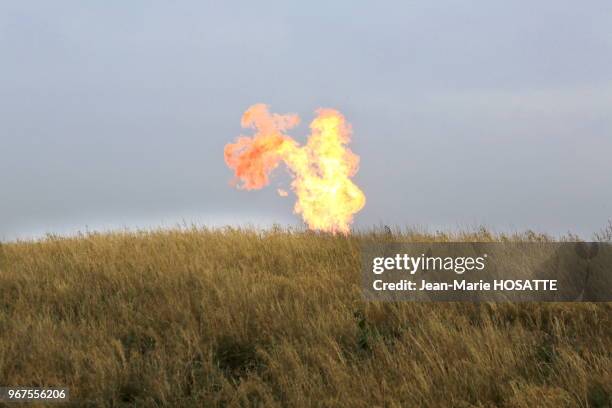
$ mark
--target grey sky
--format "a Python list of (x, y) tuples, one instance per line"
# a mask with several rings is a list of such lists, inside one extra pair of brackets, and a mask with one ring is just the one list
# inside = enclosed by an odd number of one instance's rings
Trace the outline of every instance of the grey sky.
[[(240, 115), (251, 103), (270, 103), (272, 112), (297, 112), (307, 125), (318, 107), (337, 107), (355, 128), (352, 149), (361, 156), (361, 168), (356, 180), (369, 200), (355, 221), (359, 228), (376, 224), (419, 225), (432, 229), (484, 225), (500, 230), (534, 229), (555, 234), (571, 231), (587, 237), (612, 217), (612, 1), (603, 1), (366, 1), (248, 2), (164, 1), (1, 1), (0, 5), (0, 240), (51, 232), (68, 232), (77, 229), (169, 225), (181, 220), (220, 224), (300, 223), (291, 212), (293, 200), (276, 196), (276, 186), (287, 182), (282, 170), (269, 188), (254, 192), (237, 191), (227, 185), (232, 174), (223, 161), (223, 146), (240, 134)], [(303, 140), (308, 131), (304, 124), (295, 135)]]

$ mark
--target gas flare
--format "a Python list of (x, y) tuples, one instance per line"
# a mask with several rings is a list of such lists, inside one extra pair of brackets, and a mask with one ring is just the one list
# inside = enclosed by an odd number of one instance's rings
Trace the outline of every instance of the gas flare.
[[(297, 198), (294, 208), (295, 214), (300, 214), (310, 229), (349, 234), (354, 215), (365, 206), (365, 195), (350, 179), (358, 171), (359, 159), (346, 145), (350, 142), (351, 128), (341, 113), (333, 109), (318, 109), (316, 118), (310, 124), (311, 133), (305, 146), (301, 146), (291, 137), (285, 133), (299, 124), (300, 118), (294, 114), (283, 115), (270, 113), (266, 104), (257, 104), (250, 107), (244, 114), (241, 121), (242, 127), (256, 129), (253, 137), (241, 136), (233, 143), (226, 145), (224, 150), (225, 162), (235, 173), (234, 183), (239, 188), (248, 190), (259, 189), (269, 184), (269, 176), (281, 163), (285, 164), (293, 177), (291, 187)], [(280, 196), (284, 196), (285, 190), (278, 190)]]

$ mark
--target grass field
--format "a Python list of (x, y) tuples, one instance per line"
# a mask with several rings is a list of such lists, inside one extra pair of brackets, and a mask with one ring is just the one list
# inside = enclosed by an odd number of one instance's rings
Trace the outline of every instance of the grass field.
[(361, 239), (451, 241), (539, 240), (548, 238), (532, 234), (502, 237), (483, 231), (456, 235), (405, 233), (361, 233), (348, 237), (273, 229), (269, 231), (184, 229), (173, 231), (103, 234), (3, 244), (0, 254), (0, 385), (69, 386), (74, 406), (282, 406), (377, 407), (610, 407), (612, 390), (612, 304), (572, 304), (366, 303), (361, 299), (359, 243)]

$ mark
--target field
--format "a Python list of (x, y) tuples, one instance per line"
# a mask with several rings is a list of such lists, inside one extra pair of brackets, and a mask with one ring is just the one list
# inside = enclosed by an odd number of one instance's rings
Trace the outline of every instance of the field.
[(361, 298), (359, 244), (361, 239), (449, 241), (542, 240), (548, 238), (531, 233), (506, 237), (482, 231), (457, 235), (377, 232), (360, 233), (348, 237), (273, 229), (266, 231), (232, 229), (212, 230), (189, 228), (179, 230), (85, 235), (73, 238), (49, 237), (40, 241), (5, 243), (0, 251), (0, 386), (69, 386), (73, 406), (187, 406), (462, 407), (611, 407), (612, 383), (612, 304), (572, 304), (366, 303)]

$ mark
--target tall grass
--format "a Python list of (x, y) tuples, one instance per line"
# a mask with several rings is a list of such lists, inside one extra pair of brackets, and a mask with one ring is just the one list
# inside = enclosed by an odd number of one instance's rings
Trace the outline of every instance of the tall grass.
[(549, 238), (535, 234), (500, 236), (484, 231), (458, 234), (376, 231), (346, 237), (277, 229), (266, 231), (232, 229), (216, 230), (189, 229), (185, 230), (85, 235), (72, 238), (49, 237), (45, 240), (4, 244), (0, 254), (0, 386), (69, 386), (73, 406), (185, 406), (474, 407), (498, 406), (511, 407), (609, 407), (612, 390), (612, 328), (610, 304), (562, 304), (366, 303), (361, 298), (359, 244), (362, 239), (451, 241), (544, 240)]

